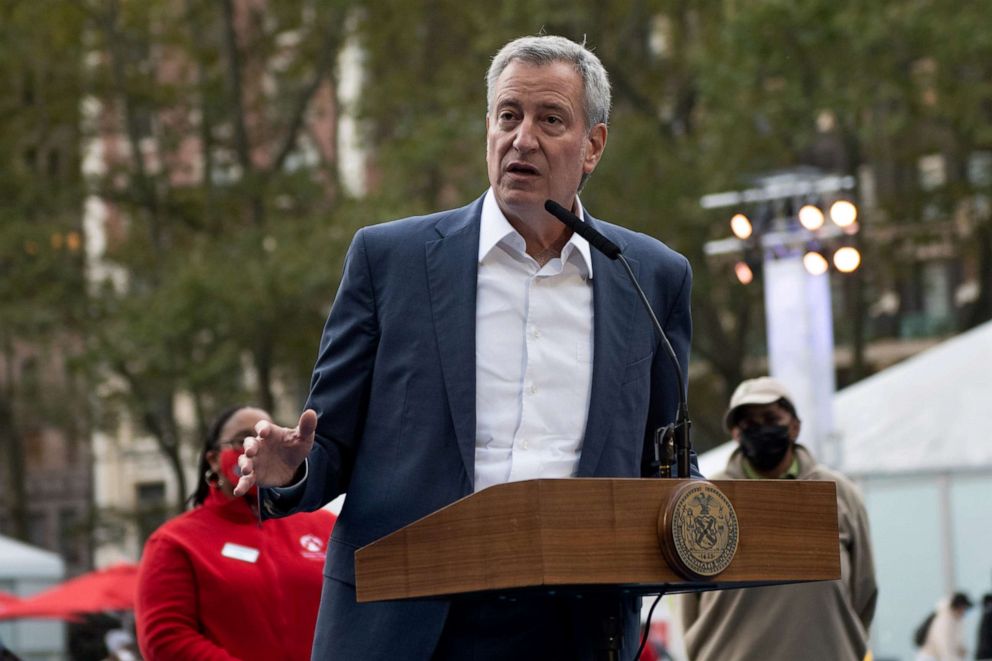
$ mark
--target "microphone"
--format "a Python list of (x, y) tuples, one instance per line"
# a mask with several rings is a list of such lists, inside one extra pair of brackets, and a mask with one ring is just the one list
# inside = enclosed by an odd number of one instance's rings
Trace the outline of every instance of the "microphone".
[(689, 433), (691, 425), (688, 411), (685, 386), (682, 375), (682, 371), (675, 352), (649, 302), (632, 271), (620, 248), (601, 233), (553, 200), (547, 199), (544, 206), (548, 212), (610, 259), (621, 263), (648, 313), (667, 355), (675, 370), (678, 389), (678, 411), (675, 424), (666, 426), (656, 431), (655, 446), (656, 463), (663, 467), (666, 463), (660, 457), (659, 445), (671, 443), (675, 433), (674, 443), (677, 456), (677, 477), (691, 477), (690, 462), (691, 442)]
[(615, 261), (622, 255), (619, 247), (596, 230), (556, 202), (550, 199), (545, 202), (545, 209), (574, 232), (586, 240), (598, 250), (610, 259)]

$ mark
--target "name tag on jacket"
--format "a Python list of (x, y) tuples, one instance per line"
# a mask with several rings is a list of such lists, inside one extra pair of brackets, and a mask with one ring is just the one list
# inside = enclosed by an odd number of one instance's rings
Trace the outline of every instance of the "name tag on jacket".
[(251, 563), (255, 563), (259, 555), (259, 550), (252, 548), (228, 542), (224, 546), (222, 550), (222, 556)]

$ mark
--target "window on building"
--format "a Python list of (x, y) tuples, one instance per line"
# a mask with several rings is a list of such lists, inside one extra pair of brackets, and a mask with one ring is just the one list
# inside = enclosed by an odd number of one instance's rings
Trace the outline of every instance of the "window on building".
[(28, 542), (32, 545), (43, 548), (51, 548), (49, 537), (48, 512), (44, 510), (30, 510), (28, 517)]
[(163, 481), (139, 483), (136, 486), (137, 518), (139, 540), (142, 546), (147, 539), (167, 518), (165, 486)]
[(957, 271), (953, 262), (945, 259), (935, 259), (922, 262), (900, 283), (900, 336), (908, 338), (931, 337), (952, 331), (954, 319), (953, 299)]
[(946, 160), (942, 154), (937, 153), (919, 157), (917, 164), (918, 174), (918, 182), (921, 189), (925, 191), (932, 191), (941, 187), (947, 183), (947, 169)]
[(985, 151), (983, 150), (972, 153), (968, 160), (967, 168), (969, 181), (976, 187), (987, 187), (992, 186), (992, 151)]

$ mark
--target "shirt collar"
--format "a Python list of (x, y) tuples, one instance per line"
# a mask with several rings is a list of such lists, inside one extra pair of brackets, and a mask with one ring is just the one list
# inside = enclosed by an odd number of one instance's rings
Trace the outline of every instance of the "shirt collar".
[(203, 506), (229, 520), (243, 522), (255, 522), (256, 514), (252, 509), (246, 497), (228, 497), (216, 485), (211, 485), (207, 495), (203, 502)]
[[(491, 187), (485, 195), (482, 208), (478, 259), (480, 263), (492, 250), (496, 246), (504, 241), (510, 241), (523, 253), (525, 244), (523, 238), (509, 222), (498, 205)], [(584, 263), (589, 280), (593, 277), (593, 271), (591, 255), (591, 248), (588, 242), (574, 232), (563, 248), (562, 253), (563, 257), (567, 258), (570, 252), (577, 251)], [(584, 211), (580, 199), (576, 197), (576, 215), (584, 221)]]

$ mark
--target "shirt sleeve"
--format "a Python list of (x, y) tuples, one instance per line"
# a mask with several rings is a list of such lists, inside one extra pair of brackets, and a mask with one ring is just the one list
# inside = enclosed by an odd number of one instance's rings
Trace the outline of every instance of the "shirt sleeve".
[(308, 458), (308, 477), (303, 482), (303, 492), (291, 509), (279, 505), (283, 513), (316, 510), (347, 490), (359, 442), (363, 435), (372, 388), (372, 377), (379, 343), (380, 329), (367, 236), (367, 227), (356, 233), (346, 257), (343, 275), (323, 331), (306, 407), (315, 410), (318, 416), (314, 446)]
[(284, 511), (292, 511), (297, 507), (305, 492), (307, 478), (309, 474), (309, 458), (305, 458), (301, 471), (302, 475), (294, 484), (283, 487), (266, 487), (259, 490), (259, 516), (260, 520), (282, 516)]
[(145, 545), (139, 576), (136, 610), (136, 622), (139, 646), (144, 659), (148, 661), (184, 659), (191, 661), (239, 661), (203, 635), (199, 629), (196, 587), (192, 566), (188, 557), (179, 546), (167, 538), (152, 536)]

